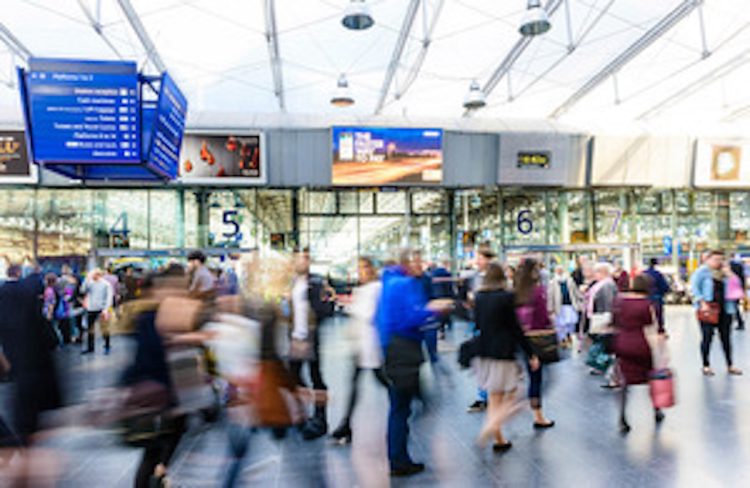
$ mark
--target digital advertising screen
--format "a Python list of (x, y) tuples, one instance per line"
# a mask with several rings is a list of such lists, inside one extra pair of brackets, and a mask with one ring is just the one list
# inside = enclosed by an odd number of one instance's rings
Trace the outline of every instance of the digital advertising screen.
[(750, 145), (742, 141), (721, 140), (715, 141), (704, 141), (697, 141), (696, 148), (694, 174), (694, 186), (703, 187), (745, 188), (750, 187)]
[(267, 180), (264, 152), (264, 138), (262, 133), (248, 133), (244, 135), (223, 135), (194, 133), (186, 136), (183, 143), (179, 171), (181, 182), (193, 184), (264, 184)]
[(23, 81), (26, 110), (34, 160), (39, 163), (73, 163), (77, 164), (100, 163), (137, 163), (141, 161), (140, 146), (140, 119), (137, 63), (124, 61), (90, 61), (32, 58), (29, 62), (29, 70)]
[(36, 169), (31, 163), (28, 156), (25, 134), (23, 131), (0, 131), (0, 184), (7, 183), (34, 183), (37, 179)]
[(397, 184), (440, 184), (442, 180), (443, 151), (442, 147), (443, 133), (442, 129), (428, 128), (387, 128), (365, 127), (333, 127), (332, 132), (333, 166), (333, 184), (343, 186), (385, 186)]

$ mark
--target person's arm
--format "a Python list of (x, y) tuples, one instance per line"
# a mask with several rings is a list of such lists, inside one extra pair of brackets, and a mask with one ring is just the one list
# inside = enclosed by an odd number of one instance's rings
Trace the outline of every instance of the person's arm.
[(114, 290), (112, 286), (108, 281), (104, 280), (104, 282), (106, 285), (105, 290), (106, 288), (105, 306), (104, 310), (108, 310), (112, 308), (114, 303)]

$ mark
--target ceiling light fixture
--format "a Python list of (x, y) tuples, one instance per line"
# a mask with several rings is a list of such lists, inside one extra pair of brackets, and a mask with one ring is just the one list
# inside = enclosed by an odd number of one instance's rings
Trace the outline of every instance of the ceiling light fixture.
[(468, 110), (473, 110), (483, 108), (486, 104), (486, 98), (485, 94), (481, 89), (478, 82), (476, 80), (472, 80), (469, 90), (464, 100), (463, 107)]
[(337, 82), (337, 89), (330, 101), (331, 105), (338, 107), (348, 107), (353, 105), (355, 101), (350, 92), (347, 79), (345, 74), (341, 74)]
[(543, 34), (550, 30), (551, 24), (547, 13), (541, 5), (541, 0), (528, 0), (527, 9), (523, 16), (519, 32), (524, 36), (535, 36)]
[(365, 30), (374, 25), (374, 20), (370, 13), (369, 7), (366, 3), (366, 0), (352, 0), (346, 8), (344, 15), (342, 19), (342, 23), (347, 29), (354, 30)]

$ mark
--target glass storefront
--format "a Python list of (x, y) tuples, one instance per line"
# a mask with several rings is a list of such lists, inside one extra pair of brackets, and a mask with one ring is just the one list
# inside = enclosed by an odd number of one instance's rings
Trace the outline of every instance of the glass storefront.
[(750, 225), (750, 196), (745, 192), (619, 188), (584, 190), (538, 189), (424, 189), (362, 190), (162, 188), (158, 189), (74, 189), (13, 187), (5, 189), (0, 197), (0, 254), (7, 261), (18, 262), (40, 257), (90, 256), (102, 250), (143, 250), (160, 251), (198, 248), (291, 250), (298, 245), (309, 247), (318, 263), (346, 275), (354, 272), (357, 256), (368, 255), (381, 262), (393, 257), (394, 250), (406, 246), (420, 248), (428, 261), (456, 260), (459, 265), (471, 259), (478, 243), (489, 240), (497, 249), (574, 244), (638, 244), (644, 258), (656, 257), (664, 262), (684, 267), (704, 249), (714, 246), (741, 252), (748, 249), (747, 230)]

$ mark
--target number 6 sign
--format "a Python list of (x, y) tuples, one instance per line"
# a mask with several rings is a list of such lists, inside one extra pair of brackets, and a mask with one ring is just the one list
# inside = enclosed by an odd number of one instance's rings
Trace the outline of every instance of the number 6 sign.
[(531, 219), (531, 210), (525, 209), (518, 213), (516, 225), (518, 230), (521, 234), (526, 235), (530, 234), (533, 230), (533, 223)]

